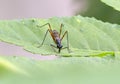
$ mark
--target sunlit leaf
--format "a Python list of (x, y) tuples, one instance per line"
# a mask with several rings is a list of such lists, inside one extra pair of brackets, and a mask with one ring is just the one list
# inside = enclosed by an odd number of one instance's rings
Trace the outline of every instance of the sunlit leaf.
[[(119, 40), (120, 32), (120, 25), (115, 24), (105, 23), (101, 21), (97, 20), (93, 18), (83, 17), (79, 16), (75, 16), (73, 17), (68, 17), (58, 18), (56, 17), (48, 19), (26, 19), (18, 20), (0, 21), (0, 40), (6, 42), (7, 42), (21, 46), (26, 50), (31, 52), (33, 53), (37, 53), (45, 55), (51, 55), (70, 56), (97, 56), (102, 57), (107, 55), (114, 56), (116, 52), (119, 53), (120, 47), (120, 38)], [(47, 26), (45, 26), (41, 28), (39, 26), (43, 25), (46, 23), (50, 23), (52, 28), (52, 29), (59, 31), (60, 28), (60, 24), (63, 23), (64, 25), (64, 27), (62, 29), (62, 36), (66, 30), (67, 31), (68, 31), (69, 42), (71, 53), (68, 53), (67, 49), (65, 49), (61, 50), (61, 53), (59, 53), (58, 54), (58, 49), (54, 49), (57, 51), (56, 53), (53, 48), (49, 45), (52, 44), (54, 44), (55, 45), (49, 33), (48, 34), (46, 38), (42, 47), (38, 48), (38, 46), (40, 46), (43, 40), (44, 36), (46, 32), (49, 27)], [(63, 48), (67, 46), (66, 40), (67, 41), (66, 35), (62, 41)]]
[(117, 10), (120, 11), (120, 0), (100, 0), (103, 2)]
[[(119, 60), (110, 59), (97, 57), (70, 57), (68, 58), (62, 57), (58, 59), (50, 60), (36, 60), (18, 56), (16, 57), (2, 57), (2, 60), (4, 60), (4, 63), (0, 64), (1, 65), (2, 65), (8, 70), (3, 72), (8, 74), (3, 76), (5, 77), (1, 77), (0, 78), (0, 83), (3, 84), (36, 84), (74, 84), (72, 83), (78, 84), (82, 83), (83, 84), (88, 84), (89, 81), (89, 84), (107, 84), (105, 83), (113, 84), (113, 82), (115, 82), (119, 83), (120, 74), (120, 70), (119, 66), (120, 64)], [(20, 74), (18, 71), (16, 72), (11, 71), (10, 65), (11, 63), (13, 67), (14, 66), (25, 71), (20, 71), (22, 72), (26, 71), (28, 74), (29, 75), (24, 74)], [(0, 68), (0, 76), (1, 76), (1, 72), (2, 68)], [(13, 68), (11, 69), (16, 71), (16, 68)], [(8, 62), (8, 66), (4, 65)], [(9, 74), (6, 72), (9, 71)], [(15, 73), (17, 74), (12, 74)]]

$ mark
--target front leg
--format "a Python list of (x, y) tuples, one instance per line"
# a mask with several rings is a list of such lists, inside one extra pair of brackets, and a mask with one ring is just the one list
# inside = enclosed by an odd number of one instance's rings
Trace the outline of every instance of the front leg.
[(66, 30), (61, 39), (61, 42), (66, 34), (67, 36), (67, 47), (61, 48), (63, 49), (67, 48), (67, 49), (70, 54), (69, 43), (68, 34), (68, 30), (67, 32)]
[(51, 44), (50, 45), (55, 52), (58, 52), (53, 48), (57, 48), (55, 45)]
[(44, 37), (44, 38), (40, 46), (37, 46), (39, 47), (37, 48), (42, 47), (43, 44), (48, 33), (49, 29), (48, 29), (45, 34)]

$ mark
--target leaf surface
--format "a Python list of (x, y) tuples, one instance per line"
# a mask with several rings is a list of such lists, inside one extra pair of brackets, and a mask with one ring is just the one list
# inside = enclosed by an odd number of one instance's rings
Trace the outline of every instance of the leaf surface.
[(117, 10), (120, 11), (120, 0), (100, 0), (103, 2)]
[[(58, 59), (50, 60), (36, 60), (23, 57), (15, 56), (14, 57), (6, 56), (7, 57), (0, 56), (0, 81), (1, 84), (36, 84), (74, 84), (72, 83), (80, 84), (80, 83), (84, 84), (88, 84), (88, 80), (89, 82), (89, 84), (107, 84), (105, 83), (113, 84), (113, 82), (115, 82), (119, 83), (120, 74), (119, 70), (120, 72), (119, 64), (120, 64), (119, 60), (110, 59), (95, 57), (70, 57), (68, 58), (62, 57)], [(14, 68), (11, 68), (11, 63)], [(3, 61), (4, 59), (4, 63), (1, 63), (2, 60)], [(5, 65), (7, 62), (7, 66)], [(17, 70), (15, 69), (19, 69), (19, 71)], [(4, 70), (4, 74), (3, 72), (2, 70)], [(2, 76), (1, 74), (2, 72)]]
[[(75, 16), (73, 17), (65, 17), (59, 18), (55, 17), (48, 19), (28, 19), (16, 20), (4, 21), (0, 21), (0, 40), (2, 41), (11, 43), (17, 45), (22, 46), (24, 49), (33, 53), (37, 53), (45, 55), (51, 55), (70, 56), (97, 56), (101, 57), (109, 55), (111, 56), (115, 56), (117, 54), (115, 54), (116, 52), (119, 56), (120, 44), (120, 38), (119, 40), (120, 32), (120, 25), (115, 24), (105, 23), (101, 21), (97, 20), (93, 18), (84, 17), (80, 16)], [(39, 26), (43, 25), (46, 23), (50, 23), (53, 30), (55, 29), (56, 30), (59, 32), (61, 22), (62, 24), (63, 22), (64, 26), (62, 29), (62, 36), (66, 30), (67, 31), (68, 31), (69, 42), (71, 53), (68, 53), (67, 49), (65, 49), (61, 50), (61, 53), (57, 53), (58, 51), (56, 48), (54, 52), (54, 50), (50, 45), (50, 44), (54, 44), (55, 45), (49, 33), (47, 34), (46, 38), (42, 47), (38, 48), (38, 46), (40, 46), (43, 40), (44, 36), (46, 32), (49, 27), (47, 25), (41, 28)], [(65, 36), (62, 41), (63, 48), (67, 46), (67, 40), (66, 36)]]

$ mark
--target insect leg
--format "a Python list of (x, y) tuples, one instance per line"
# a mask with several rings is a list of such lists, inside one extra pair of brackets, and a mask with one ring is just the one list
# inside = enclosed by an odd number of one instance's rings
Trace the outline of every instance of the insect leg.
[(38, 48), (42, 46), (44, 42), (48, 32), (48, 30), (51, 34), (52, 31), (50, 23), (47, 23), (41, 26), (37, 26), (41, 28), (47, 25), (49, 26), (49, 29), (47, 30), (43, 40), (40, 46), (38, 46)]
[(45, 34), (44, 37), (44, 38), (40, 46), (38, 46), (38, 48), (42, 46), (48, 33), (49, 29), (48, 29)]
[(47, 23), (41, 26), (37, 26), (41, 28), (47, 25), (49, 26), (50, 32), (52, 30), (51, 27), (50, 23)]
[(62, 28), (64, 25), (62, 23), (60, 27), (60, 31), (59, 38), (61, 36)]
[(53, 49), (56, 53), (57, 51), (53, 48), (57, 48), (55, 45), (51, 44), (50, 45)]
[(61, 48), (63, 49), (67, 48), (68, 52), (70, 52), (69, 45), (68, 33), (68, 31), (65, 31), (65, 32), (62, 37), (61, 40), (62, 42), (62, 40), (66, 34), (67, 36), (67, 47)]

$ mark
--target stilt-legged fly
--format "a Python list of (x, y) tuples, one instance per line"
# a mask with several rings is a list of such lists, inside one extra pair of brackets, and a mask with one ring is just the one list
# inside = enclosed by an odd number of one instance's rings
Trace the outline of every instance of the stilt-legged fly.
[[(56, 46), (51, 44), (52, 47), (57, 48), (59, 53), (61, 52), (61, 49), (66, 49), (67, 47), (68, 52), (70, 52), (69, 45), (68, 32), (69, 31), (65, 31), (65, 32), (62, 36), (61, 38), (62, 27), (65, 25), (61, 24), (60, 28), (60, 32), (55, 31), (57, 30), (52, 30), (50, 23), (47, 23), (41, 26), (38, 26), (41, 28), (47, 25), (49, 26), (48, 30), (46, 32), (42, 42), (40, 46), (37, 47), (41, 47), (43, 44), (48, 33), (49, 32), (52, 38), (56, 45)], [(65, 47), (62, 46), (61, 42), (63, 39), (66, 34), (67, 36), (67, 46)]]

